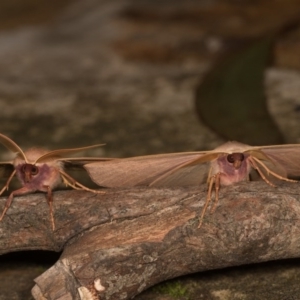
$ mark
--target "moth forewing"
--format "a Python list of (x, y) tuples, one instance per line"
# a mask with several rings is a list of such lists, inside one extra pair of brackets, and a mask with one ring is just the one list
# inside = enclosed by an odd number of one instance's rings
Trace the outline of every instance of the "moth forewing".
[(169, 172), (168, 174), (165, 174), (154, 180), (148, 186), (155, 187), (174, 187), (178, 186), (182, 187), (195, 186), (201, 185), (202, 183), (206, 182), (208, 176), (209, 168), (209, 163), (201, 163), (203, 164), (182, 166), (173, 172)]
[(298, 182), (287, 177), (287, 172), (284, 166), (278, 161), (268, 155), (261, 150), (252, 150), (254, 151), (250, 151), (249, 150), (251, 167), (256, 170), (263, 180), (267, 183), (272, 186), (275, 186), (276, 181), (280, 180), (283, 181), (294, 182)]
[(264, 154), (268, 156), (269, 159), (271, 159), (283, 167), (287, 175), (287, 176), (298, 177), (300, 176), (300, 144), (292, 145), (294, 144), (290, 144), (288, 145), (266, 146), (262, 147), (261, 150)]
[(271, 157), (267, 155), (267, 154), (260, 150), (253, 150), (248, 152), (251, 158), (252, 158), (251, 161), (255, 160), (255, 161), (259, 160), (262, 165), (263, 163), (266, 168), (263, 169), (268, 170), (269, 170), (275, 173), (280, 176), (287, 178), (287, 172), (283, 166), (279, 162), (275, 160)]
[[(105, 162), (97, 162), (89, 163), (84, 166), (93, 181), (100, 186), (111, 187), (122, 187), (145, 186), (181, 186), (179, 178), (192, 172), (185, 181), (185, 182), (194, 180), (193, 168), (189, 168), (189, 164), (196, 159), (205, 154), (201, 152), (188, 152), (186, 153), (176, 153), (153, 155), (141, 156), (129, 158), (117, 159)], [(177, 172), (181, 173), (178, 177)], [(198, 185), (200, 180), (197, 180)]]
[[(14, 166), (14, 170), (8, 179), (5, 185), (0, 192), (1, 195), (8, 187), (13, 177), (16, 175), (22, 186), (21, 188), (11, 192), (7, 200), (3, 211), (0, 217), (0, 221), (2, 220), (11, 204), (14, 196), (21, 195), (37, 191), (45, 192), (48, 205), (49, 205), (51, 222), (53, 231), (55, 229), (55, 225), (53, 213), (53, 199), (52, 190), (63, 182), (70, 187), (81, 190), (86, 190), (95, 193), (104, 193), (104, 191), (94, 190), (87, 187), (81, 184), (65, 172), (64, 167), (64, 161), (72, 161), (73, 158), (63, 157), (64, 156), (92, 148), (98, 147), (100, 145), (70, 149), (65, 149), (50, 151), (38, 148), (33, 148), (23, 152), (23, 150), (15, 143), (7, 137), (1, 134), (0, 135), (0, 143), (2, 143), (9, 149), (17, 153), (15, 159), (10, 164)], [(92, 161), (106, 160), (107, 159), (95, 158)], [(93, 158), (76, 158), (81, 159), (91, 160)]]

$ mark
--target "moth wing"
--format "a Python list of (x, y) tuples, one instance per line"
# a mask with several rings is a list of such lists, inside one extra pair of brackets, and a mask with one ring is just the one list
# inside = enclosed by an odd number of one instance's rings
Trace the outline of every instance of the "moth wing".
[(108, 158), (88, 157), (69, 157), (67, 158), (59, 158), (58, 160), (62, 162), (66, 171), (69, 171), (75, 170), (77, 171), (82, 170), (86, 171), (83, 168), (83, 166), (89, 163), (97, 162), (101, 162), (113, 160), (115, 158)]
[[(172, 186), (176, 185), (181, 186), (197, 184), (203, 180), (203, 174), (195, 174), (195, 170), (200, 170), (199, 164), (200, 165), (208, 160), (204, 158), (207, 157), (206, 152), (188, 152), (184, 153), (177, 153), (154, 155), (144, 156), (114, 160), (105, 162), (85, 164), (85, 167), (93, 181), (100, 186), (113, 187), (148, 186)], [(199, 177), (196, 180), (194, 175)]]
[(26, 157), (22, 149), (12, 140), (6, 136), (0, 133), (0, 143), (3, 144), (6, 148), (14, 153), (17, 153), (22, 156), (22, 158), (26, 161), (27, 161)]
[(206, 182), (209, 173), (210, 163), (206, 162), (204, 163), (200, 163), (196, 165), (182, 166), (175, 171), (170, 173), (168, 176), (164, 176), (164, 174), (150, 184), (150, 186), (161, 187), (163, 186), (168, 187), (178, 187), (197, 186), (202, 183)]
[(278, 172), (282, 172), (279, 174), (285, 174), (285, 176), (296, 176), (294, 177), (300, 176), (300, 145), (295, 144), (286, 145), (270, 146), (261, 147), (260, 151), (264, 153), (269, 159), (268, 165), (270, 168), (277, 169)]
[(61, 161), (66, 164), (70, 164), (83, 166), (83, 165), (94, 162), (108, 161), (116, 159), (117, 158), (112, 158), (94, 157), (69, 157), (65, 158), (59, 158), (56, 160)]
[[(50, 151), (43, 155), (38, 158), (35, 163), (40, 162), (38, 163), (45, 162), (52, 158), (57, 157), (57, 160), (70, 160), (73, 158), (66, 158), (66, 156), (70, 155), (83, 151), (94, 148), (99, 147), (105, 145), (103, 144), (98, 144), (96, 145), (89, 146), (78, 148), (62, 149), (54, 150)], [(77, 160), (78, 161), (79, 161), (78, 157)], [(75, 160), (76, 158), (72, 159)], [(87, 158), (84, 159), (87, 160)], [(92, 159), (95, 160), (97, 159)]]

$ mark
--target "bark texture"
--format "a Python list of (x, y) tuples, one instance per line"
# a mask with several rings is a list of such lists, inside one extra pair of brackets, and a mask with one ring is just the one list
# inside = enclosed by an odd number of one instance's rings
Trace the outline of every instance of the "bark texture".
[[(219, 204), (214, 214), (207, 213), (202, 227), (198, 229), (198, 216), (206, 196), (206, 186), (175, 189), (136, 188), (132, 189), (109, 189), (106, 194), (95, 195), (87, 192), (72, 191), (56, 192), (54, 196), (54, 213), (57, 229), (52, 233), (47, 204), (42, 193), (16, 198), (1, 224), (0, 252), (5, 253), (18, 250), (41, 249), (58, 251), (63, 249), (63, 254), (57, 263), (35, 280), (36, 284), (32, 291), (33, 295), (36, 299), (130, 299), (150, 286), (162, 281), (182, 275), (212, 269), (300, 256), (300, 213), (299, 196), (300, 188), (298, 184), (283, 184), (275, 189), (262, 182), (248, 182), (221, 188)], [(4, 197), (0, 203), (4, 205)]]

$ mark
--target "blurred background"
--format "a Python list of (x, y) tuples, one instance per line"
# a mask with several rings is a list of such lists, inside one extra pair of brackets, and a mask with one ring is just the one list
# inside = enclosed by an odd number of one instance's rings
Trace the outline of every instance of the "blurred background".
[[(1, 0), (0, 8), (0, 132), (7, 135), (25, 149), (34, 146), (39, 146), (54, 149), (85, 146), (98, 143), (106, 143), (105, 147), (93, 150), (90, 155), (118, 157), (181, 151), (209, 150), (228, 140), (236, 140), (253, 145), (300, 143), (300, 57), (300, 0), (294, 0), (171, 0), (88, 0), (84, 1), (66, 0)], [(212, 272), (182, 278), (159, 286), (141, 295), (138, 299), (265, 299), (271, 295), (273, 299), (298, 299), (300, 294), (297, 279), (300, 275), (299, 262), (294, 260)], [(59, 254), (50, 252), (21, 252), (0, 257), (0, 299), (31, 299), (30, 292), (34, 279), (59, 258)], [(12, 280), (16, 283), (12, 291), (11, 284)], [(5, 147), (0, 153), (5, 157)]]

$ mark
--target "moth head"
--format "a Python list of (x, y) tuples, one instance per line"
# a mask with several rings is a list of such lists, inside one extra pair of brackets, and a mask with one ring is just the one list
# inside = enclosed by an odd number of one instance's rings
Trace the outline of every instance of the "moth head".
[(232, 164), (235, 169), (239, 169), (241, 165), (245, 158), (245, 155), (242, 153), (232, 153), (227, 155), (227, 162), (231, 164)]
[(17, 172), (17, 176), (22, 183), (25, 184), (31, 183), (37, 186), (43, 182), (46, 186), (47, 177), (49, 180), (54, 169), (59, 169), (63, 168), (62, 163), (53, 157), (49, 158), (41, 163), (36, 161), (41, 157), (50, 152), (44, 149), (38, 148), (32, 148), (24, 151), (23, 155), (18, 153), (13, 162), (13, 164)]
[(25, 183), (31, 182), (31, 181), (34, 177), (38, 175), (39, 171), (40, 171), (38, 166), (37, 166), (33, 164), (25, 163), (20, 166), (20, 171), (22, 175), (23, 179)]

